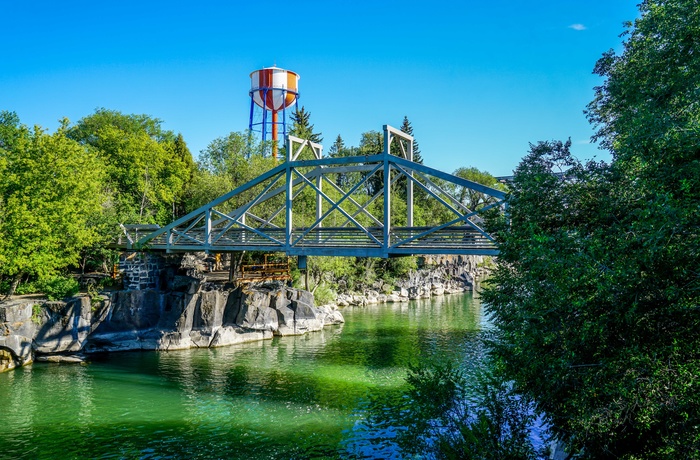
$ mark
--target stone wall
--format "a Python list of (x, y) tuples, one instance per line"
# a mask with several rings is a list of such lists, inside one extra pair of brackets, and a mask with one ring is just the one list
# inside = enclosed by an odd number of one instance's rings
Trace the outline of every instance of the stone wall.
[(160, 288), (160, 281), (162, 273), (166, 266), (165, 259), (160, 256), (155, 254), (131, 252), (132, 253), (122, 253), (118, 265), (118, 269), (123, 278), (124, 289), (131, 290), (156, 289)]

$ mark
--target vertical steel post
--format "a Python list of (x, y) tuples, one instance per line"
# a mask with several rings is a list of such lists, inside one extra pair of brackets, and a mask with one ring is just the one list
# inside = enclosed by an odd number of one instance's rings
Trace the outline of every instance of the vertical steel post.
[[(323, 202), (323, 198), (321, 194), (322, 190), (323, 179), (323, 175), (319, 175), (316, 179), (317, 192), (316, 195), (316, 220), (318, 222), (318, 226), (319, 230), (322, 226), (322, 222), (320, 220), (323, 214), (323, 210), (322, 208)], [(322, 155), (322, 151), (318, 153), (315, 148), (311, 146), (313, 152), (316, 159), (321, 159)], [(320, 231), (317, 231), (317, 242), (320, 243), (321, 239), (321, 235)]]
[[(407, 184), (407, 227), (413, 227), (413, 196), (414, 186), (413, 182), (411, 178), (413, 175), (413, 171), (409, 171), (409, 175), (412, 176), (406, 178)], [(413, 163), (413, 140), (409, 141), (408, 157), (407, 159)]]
[[(262, 140), (264, 144), (266, 140), (266, 136), (267, 114), (267, 109), (263, 103), (262, 112)], [(268, 90), (267, 88), (263, 88), (263, 102), (267, 101), (267, 94)]]
[(211, 208), (207, 208), (205, 214), (205, 231), (204, 246), (207, 253), (211, 248)]
[(251, 98), (250, 118), (249, 121), (249, 131), (253, 133), (254, 119), (254, 108), (256, 104), (255, 105), (254, 98), (252, 90), (250, 94)]
[(271, 126), (272, 144), (272, 155), (276, 164), (277, 161), (278, 143), (278, 131), (277, 127), (278, 119), (278, 114), (276, 110), (272, 110), (272, 122)]
[(388, 252), (390, 244), (391, 214), (391, 200), (390, 185), (391, 179), (389, 159), (390, 145), (390, 133), (387, 125), (384, 125), (384, 132), (383, 175), (384, 182), (383, 186), (384, 192), (384, 217), (383, 240), (383, 249), (384, 257), (388, 257)]
[(286, 208), (285, 210), (286, 214), (285, 233), (285, 248), (288, 254), (291, 247), (292, 239), (292, 221), (293, 217), (292, 208), (293, 193), (292, 170), (291, 164), (292, 160), (292, 142), (288, 135), (286, 141), (287, 148), (286, 149), (286, 197), (285, 204)]

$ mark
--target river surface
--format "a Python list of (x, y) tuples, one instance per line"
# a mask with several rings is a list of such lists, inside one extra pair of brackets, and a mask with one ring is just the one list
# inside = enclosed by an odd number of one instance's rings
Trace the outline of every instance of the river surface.
[(414, 302), (343, 309), (346, 324), (326, 328), (321, 332), (221, 348), (163, 352), (127, 352), (92, 357), (87, 365), (36, 364), (0, 375), (0, 459), (71, 458), (130, 459), (191, 458), (208, 459), (403, 458), (399, 449), (391, 440), (391, 431), (374, 432), (366, 423), (369, 402), (403, 389), (408, 366), (448, 358), (461, 362), (467, 371), (480, 363), (484, 355), (477, 339), (485, 323), (478, 300), (470, 294)]

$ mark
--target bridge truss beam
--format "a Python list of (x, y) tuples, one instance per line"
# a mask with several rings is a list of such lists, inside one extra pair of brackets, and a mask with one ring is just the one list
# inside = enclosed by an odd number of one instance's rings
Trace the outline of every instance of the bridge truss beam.
[[(413, 137), (385, 124), (384, 129), (384, 151), (376, 155), (324, 158), (322, 145), (291, 136), (287, 138), (286, 161), (276, 167), (164, 227), (124, 225), (123, 248), (141, 250), (229, 252), (248, 251), (282, 252), (292, 256), (340, 256), (387, 257), (424, 254), (462, 254), (495, 255), (499, 252), (493, 238), (482, 227), (482, 214), (490, 208), (505, 206), (505, 193), (501, 191), (413, 162)], [(490, 204), (477, 211), (468, 209), (453, 193), (461, 187), (478, 191), (489, 197)], [(416, 188), (422, 201), (432, 202), (433, 216), (422, 216), (427, 225), (415, 226), (413, 202)]]

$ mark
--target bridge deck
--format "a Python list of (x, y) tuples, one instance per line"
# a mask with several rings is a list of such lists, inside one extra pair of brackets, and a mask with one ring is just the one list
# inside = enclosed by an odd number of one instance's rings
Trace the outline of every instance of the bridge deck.
[[(389, 233), (390, 239), (387, 252), (384, 248), (383, 227), (368, 227), (366, 232), (357, 228), (347, 228), (329, 227), (312, 229), (302, 228), (294, 229), (290, 239), (294, 244), (286, 244), (285, 228), (258, 229), (258, 232), (240, 228), (230, 228), (209, 244), (205, 244), (205, 232), (203, 228), (191, 228), (186, 234), (164, 233), (149, 241), (145, 248), (152, 251), (185, 252), (206, 250), (210, 252), (273, 251), (285, 252), (290, 255), (322, 255), (380, 257), (416, 254), (471, 254), (494, 255), (498, 253), (497, 246), (489, 239), (469, 226), (453, 226), (430, 232), (427, 236), (411, 239), (428, 231), (431, 227), (401, 227), (392, 229)], [(123, 240), (116, 244), (118, 248), (127, 249), (128, 245)]]

